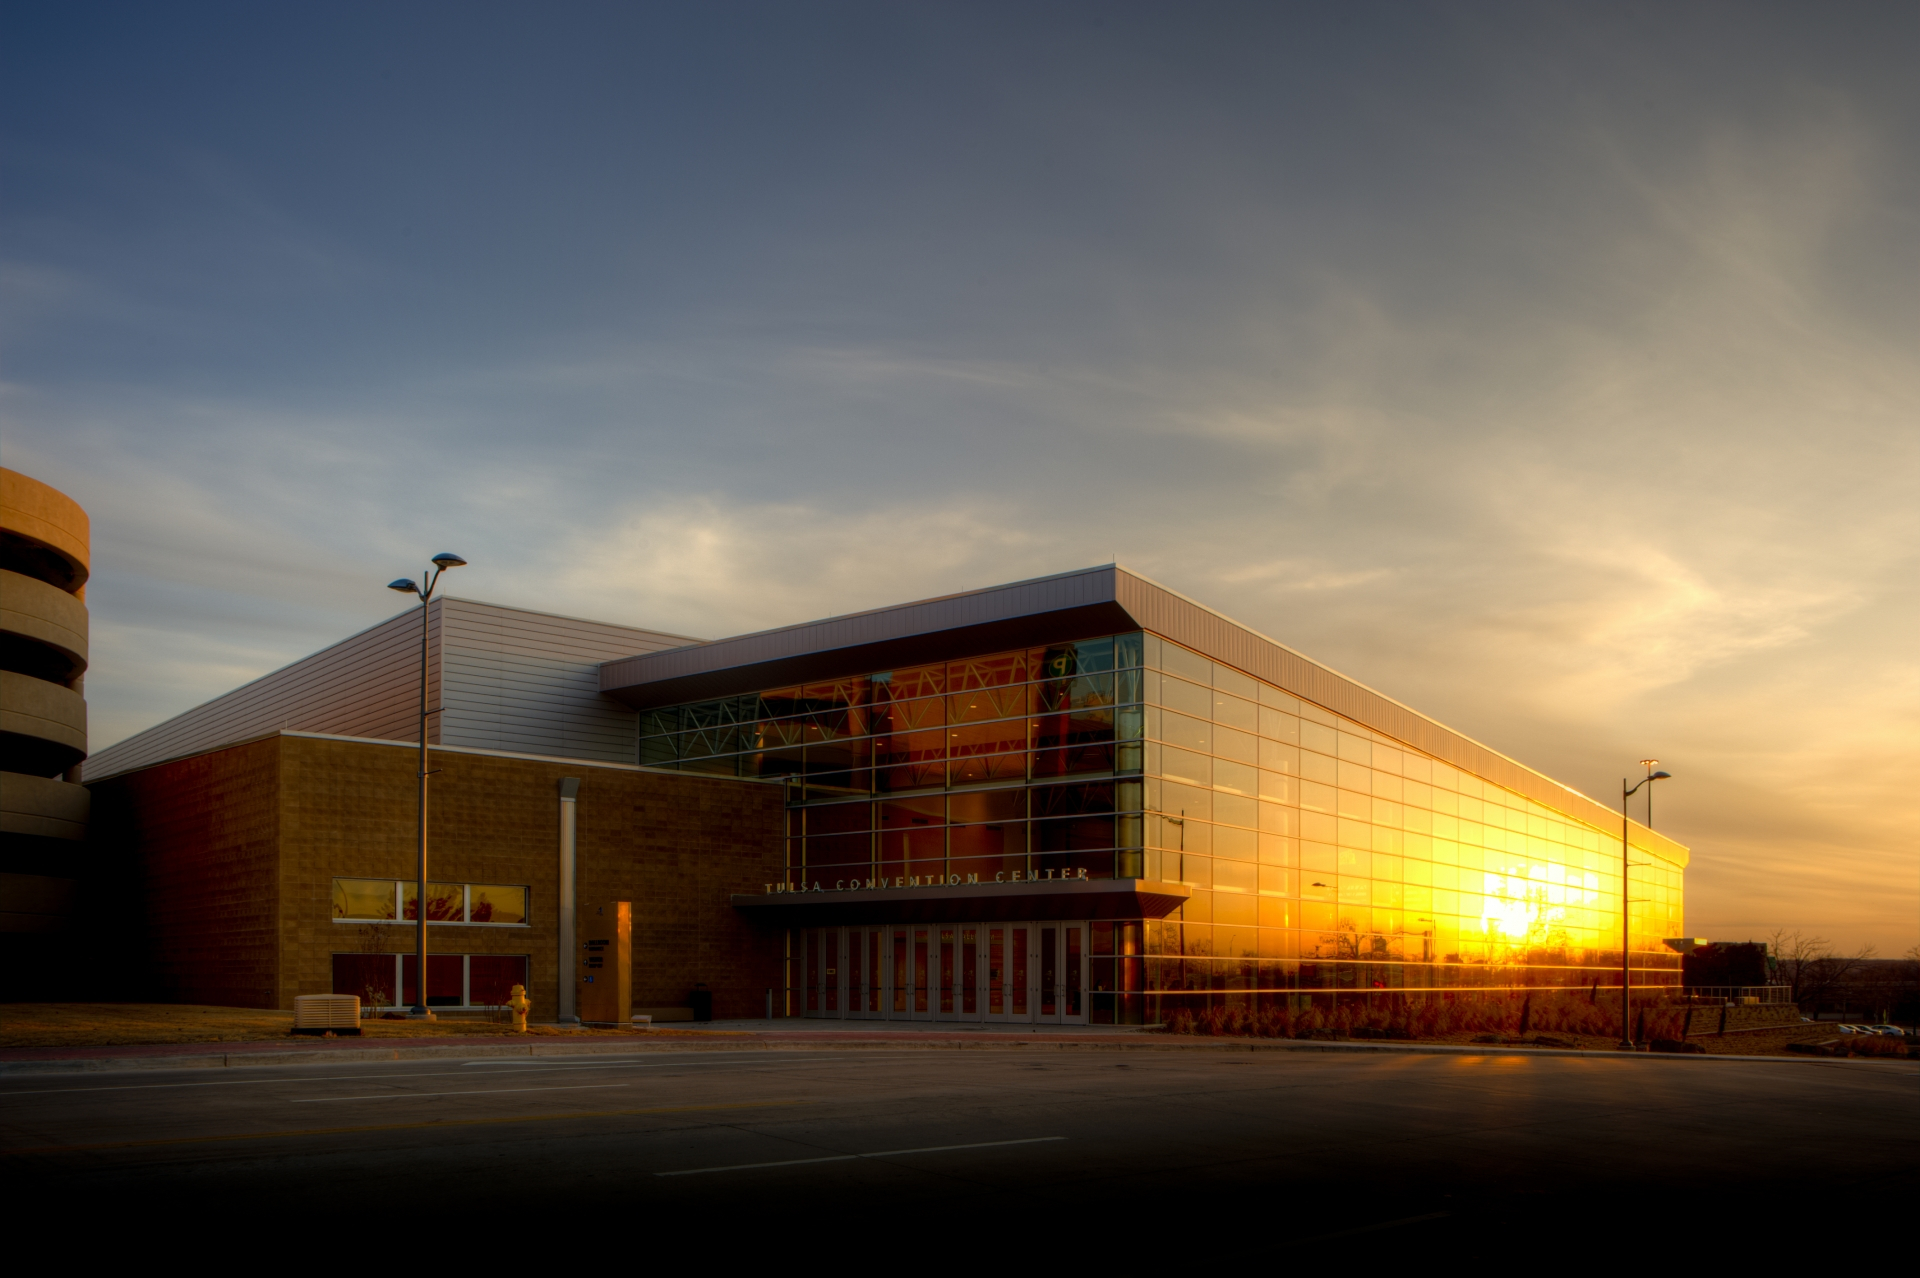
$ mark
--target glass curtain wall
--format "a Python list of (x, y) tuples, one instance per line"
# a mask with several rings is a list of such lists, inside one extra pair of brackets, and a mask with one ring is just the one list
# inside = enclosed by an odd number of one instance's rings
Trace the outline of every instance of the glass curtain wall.
[[(1179, 918), (1144, 924), (1148, 993), (1370, 991), (1534, 987), (1578, 988), (1618, 981), (1620, 926), (1619, 836), (1519, 795), (1168, 641), (1145, 638), (1147, 874), (1197, 889)], [(1677, 984), (1679, 960), (1660, 943), (1682, 927), (1682, 868), (1635, 848), (1629, 897), (1635, 983)]]
[[(1187, 884), (1194, 894), (1173, 918), (1117, 924), (1097, 938), (1094, 1010), (1099, 1018), (1105, 991), (1120, 995), (1117, 1018), (1155, 1017), (1178, 1001), (1241, 1002), (1320, 992), (1589, 987), (1618, 980), (1619, 836), (1514, 793), (1152, 634), (1134, 633), (854, 677), (645, 712), (639, 762), (697, 772), (787, 779), (790, 881), (829, 888), (851, 879), (1041, 876), (1143, 877)], [(1678, 960), (1660, 941), (1682, 932), (1682, 868), (1635, 849), (1629, 895), (1636, 984), (1678, 983)]]
[(648, 712), (642, 720), (641, 763), (721, 775), (785, 778), (789, 785), (789, 879), (830, 888), (846, 880), (933, 879), (1027, 875), (1105, 879), (1139, 875), (1144, 838), (1142, 635), (1129, 634), (870, 674)]

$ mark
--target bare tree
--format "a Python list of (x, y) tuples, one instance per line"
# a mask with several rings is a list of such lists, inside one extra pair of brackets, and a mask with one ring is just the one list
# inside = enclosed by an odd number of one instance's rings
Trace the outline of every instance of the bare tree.
[(1769, 947), (1775, 961), (1777, 978), (1788, 986), (1790, 999), (1796, 1003), (1801, 1001), (1803, 984), (1811, 966), (1819, 956), (1831, 951), (1831, 943), (1828, 938), (1806, 935), (1798, 930), (1780, 928), (1771, 933)]
[(1830, 939), (1783, 928), (1774, 932), (1769, 943), (1776, 962), (1776, 975), (1789, 986), (1789, 999), (1801, 1006), (1829, 1001), (1841, 994), (1862, 965), (1872, 960), (1877, 951), (1873, 944), (1863, 945), (1852, 956), (1835, 953)]
[[(387, 931), (377, 924), (368, 924), (359, 929), (358, 942), (358, 952), (362, 955), (372, 957), (389, 955)], [(374, 1016), (378, 1016), (382, 1008), (389, 1005), (392, 1000), (390, 996), (397, 997), (398, 991), (389, 991), (383, 984), (369, 981), (359, 992), (363, 1007), (371, 1009)]]

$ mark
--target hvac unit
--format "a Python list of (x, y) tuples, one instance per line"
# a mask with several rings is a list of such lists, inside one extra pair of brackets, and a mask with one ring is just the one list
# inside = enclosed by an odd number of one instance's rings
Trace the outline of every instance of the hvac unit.
[(339, 1036), (360, 1036), (360, 1000), (356, 995), (323, 994), (296, 996), (295, 1001), (293, 1034), (320, 1036), (329, 1033)]

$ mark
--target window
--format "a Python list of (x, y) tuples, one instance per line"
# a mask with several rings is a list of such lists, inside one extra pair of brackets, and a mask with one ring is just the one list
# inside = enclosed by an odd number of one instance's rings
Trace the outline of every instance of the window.
[(468, 921), (472, 923), (523, 924), (527, 923), (526, 908), (527, 889), (523, 887), (495, 885), (469, 885), (467, 892), (469, 903)]
[[(429, 922), (465, 922), (466, 885), (429, 882), (426, 917)], [(416, 921), (419, 916), (417, 900), (417, 882), (403, 880), (400, 885), (402, 903), (401, 916), (404, 921)]]
[(389, 880), (374, 880), (337, 878), (333, 880), (332, 913), (334, 918), (361, 921), (393, 921), (396, 917), (396, 882)]
[[(513, 985), (528, 984), (528, 958), (524, 955), (428, 955), (427, 1007), (503, 1007), (508, 1001)], [(387, 954), (335, 953), (333, 957), (333, 993), (359, 996), (363, 1007), (376, 1009), (411, 1006), (416, 996), (418, 965), (414, 954)]]
[[(427, 922), (487, 926), (527, 926), (529, 917), (529, 888), (517, 885), (428, 883)], [(359, 923), (413, 923), (418, 917), (416, 881), (334, 878), (332, 888), (332, 916), (336, 921)]]

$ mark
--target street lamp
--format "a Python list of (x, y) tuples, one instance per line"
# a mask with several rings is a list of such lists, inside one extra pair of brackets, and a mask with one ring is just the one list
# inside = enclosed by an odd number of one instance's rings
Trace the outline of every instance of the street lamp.
[(426, 575), (424, 588), (411, 579), (400, 579), (389, 583), (389, 589), (418, 596), (422, 607), (420, 682), (416, 903), (417, 941), (416, 998), (408, 1013), (409, 1017), (432, 1019), (426, 1003), (427, 963), (427, 847), (428, 738), (427, 728), (428, 706), (429, 604), (440, 576), (448, 569), (465, 565), (467, 561), (451, 552), (441, 552), (431, 558), (432, 570)]
[[(1671, 773), (1652, 770), (1658, 759), (1641, 760), (1649, 770), (1646, 778), (1629, 788), (1627, 778), (1622, 780), (1622, 963), (1622, 1037), (1619, 1048), (1630, 1051), (1634, 1047), (1630, 1017), (1630, 917), (1629, 884), (1629, 835), (1628, 800), (1632, 794), (1660, 779), (1670, 779)], [(1651, 788), (1648, 792), (1649, 823), (1651, 818)]]

